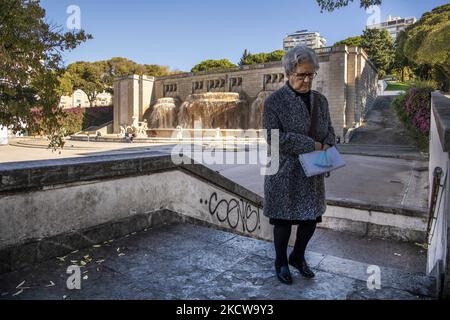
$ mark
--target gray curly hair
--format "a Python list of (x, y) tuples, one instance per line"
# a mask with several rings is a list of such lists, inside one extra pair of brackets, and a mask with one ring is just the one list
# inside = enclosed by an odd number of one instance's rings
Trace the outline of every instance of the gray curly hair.
[(296, 65), (306, 63), (308, 62), (313, 64), (316, 70), (320, 69), (319, 64), (319, 60), (317, 55), (314, 50), (308, 47), (303, 45), (299, 45), (291, 49), (286, 53), (282, 59), (282, 64), (287, 75), (288, 75), (294, 72)]

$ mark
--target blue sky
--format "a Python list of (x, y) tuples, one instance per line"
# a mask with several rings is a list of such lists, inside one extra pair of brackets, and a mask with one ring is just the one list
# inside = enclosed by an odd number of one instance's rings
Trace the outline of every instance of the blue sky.
[[(90, 61), (103, 60), (118, 56), (127, 58), (140, 63), (166, 65), (172, 70), (177, 69), (188, 71), (196, 64), (206, 59), (219, 59), (226, 58), (235, 63), (239, 61), (244, 49), (249, 49), (251, 53), (268, 52), (282, 48), (282, 39), (288, 33), (304, 29), (319, 31), (327, 40), (328, 46), (347, 37), (361, 34), (369, 17), (365, 10), (359, 8), (359, 0), (345, 8), (329, 13), (321, 13), (315, 0), (230, 0), (224, 1), (183, 0), (40, 0), (47, 13), (47, 20), (65, 27), (69, 15), (65, 12), (70, 5), (78, 5), (81, 11), (81, 27), (93, 35), (94, 39), (87, 42), (65, 56), (66, 65), (77, 60)], [(389, 15), (405, 17), (412, 16), (419, 18), (423, 13), (448, 2), (440, 0), (384, 0), (380, 11), (382, 21)]]

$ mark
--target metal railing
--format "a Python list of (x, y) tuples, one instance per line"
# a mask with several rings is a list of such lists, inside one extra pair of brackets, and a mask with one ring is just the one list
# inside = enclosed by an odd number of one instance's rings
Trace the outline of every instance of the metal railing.
[[(433, 224), (437, 219), (437, 213), (438, 213), (444, 189), (445, 189), (445, 182), (447, 175), (447, 173), (445, 177), (443, 186), (441, 183), (441, 179), (443, 174), (443, 170), (439, 167), (435, 167), (433, 174), (433, 180), (432, 184), (430, 204), (429, 208), (428, 217), (427, 229), (425, 242), (427, 247), (431, 244), (430, 241), (432, 233), (432, 228)], [(437, 198), (438, 199), (440, 188), (441, 190), (441, 195), (438, 206), (436, 211)]]

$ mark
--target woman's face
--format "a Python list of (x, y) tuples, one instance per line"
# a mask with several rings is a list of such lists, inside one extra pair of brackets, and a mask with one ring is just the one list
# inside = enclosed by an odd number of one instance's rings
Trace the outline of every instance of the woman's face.
[(301, 93), (305, 93), (311, 90), (312, 86), (312, 81), (314, 77), (315, 73), (315, 66), (311, 63), (304, 63), (300, 64), (297, 64), (294, 72), (288, 75), (288, 79), (289, 83), (293, 89)]

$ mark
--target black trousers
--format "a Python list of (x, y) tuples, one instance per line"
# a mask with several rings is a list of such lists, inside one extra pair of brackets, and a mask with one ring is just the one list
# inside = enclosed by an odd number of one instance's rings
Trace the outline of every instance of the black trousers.
[[(276, 220), (271, 219), (270, 223), (274, 225), (274, 242), (276, 254), (276, 258), (275, 262), (277, 266), (287, 265), (288, 263), (287, 250), (293, 224), (288, 221)], [(294, 248), (291, 254), (291, 258), (299, 262), (303, 261), (307, 245), (314, 233), (317, 223), (321, 221), (321, 219), (318, 220), (313, 220), (297, 221), (294, 223), (299, 225), (298, 226)]]

